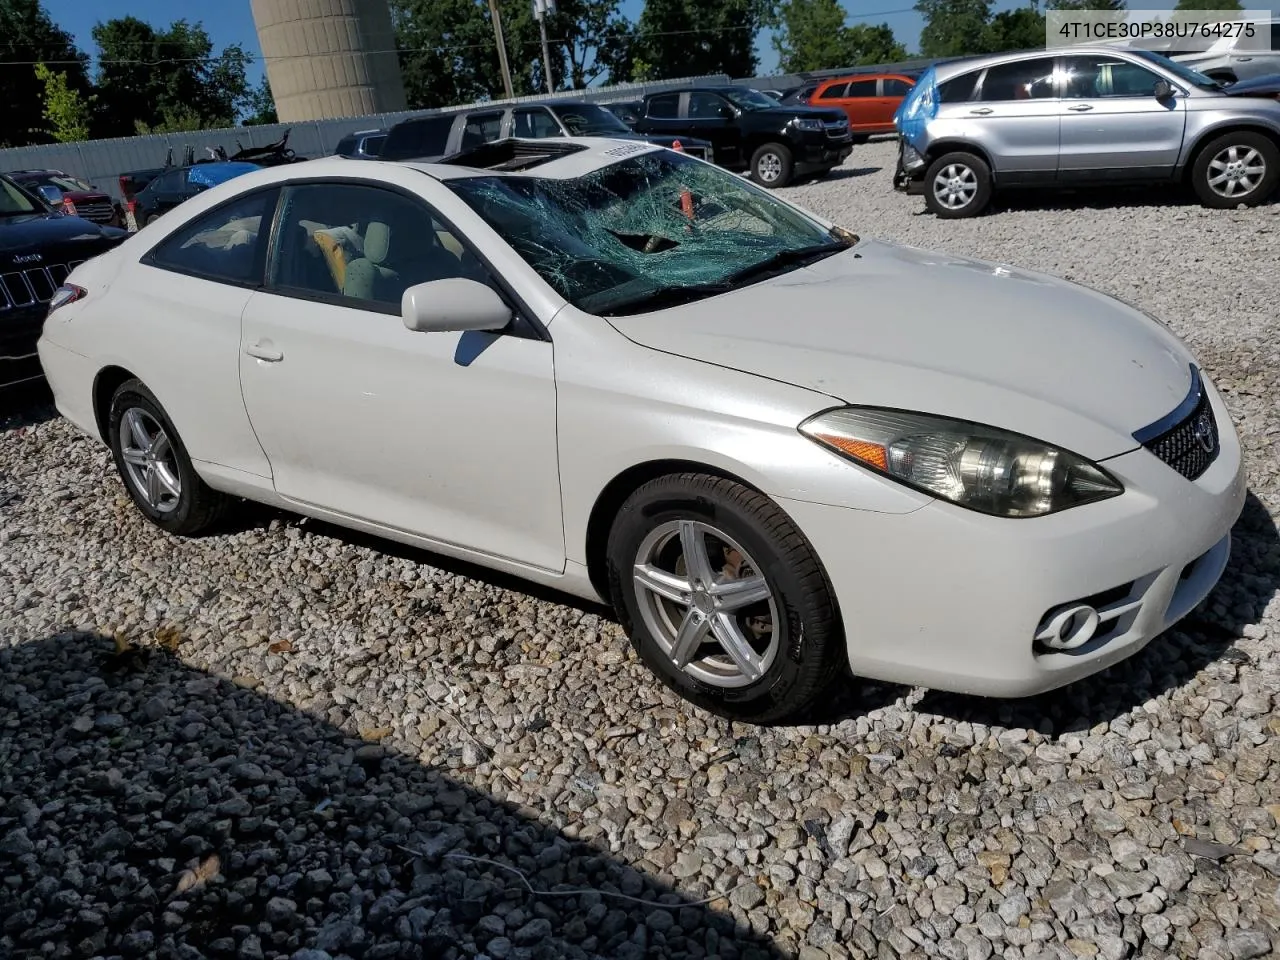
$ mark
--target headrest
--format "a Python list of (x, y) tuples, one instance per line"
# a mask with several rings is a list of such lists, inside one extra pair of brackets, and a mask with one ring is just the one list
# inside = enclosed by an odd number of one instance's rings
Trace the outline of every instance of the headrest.
[(377, 221), (371, 221), (366, 230), (364, 240), (364, 256), (375, 264), (380, 264), (384, 262), (389, 252), (391, 237), (391, 229), (387, 224)]

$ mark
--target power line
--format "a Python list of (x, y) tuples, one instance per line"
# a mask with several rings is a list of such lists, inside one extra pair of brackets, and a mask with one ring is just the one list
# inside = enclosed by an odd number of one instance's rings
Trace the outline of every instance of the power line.
[[(492, 43), (439, 46), (415, 48), (398, 48), (285, 55), (259, 58), (247, 53), (249, 62), (272, 62), (314, 58), (322, 56), (375, 55), (394, 53), (453, 53), (467, 51), (492, 49)], [(224, 55), (203, 57), (146, 59), (108, 58), (86, 54), (87, 60), (98, 65), (160, 66), (193, 63), (220, 63), (229, 58)], [(758, 24), (726, 27), (659, 31), (634, 31), (625, 35), (625, 39), (737, 33), (758, 30)], [(27, 60), (17, 61), (0, 59), (0, 66), (32, 66), (43, 64), (50, 66), (83, 65), (83, 59), (49, 60)], [(861, 20), (913, 12), (915, 8), (910, 7), (853, 15), (850, 19)], [(549, 43), (564, 44), (580, 38), (548, 38)], [(524, 40), (519, 46), (537, 46), (541, 40)], [(10, 49), (15, 49), (22, 45), (9, 42)], [(177, 44), (176, 40), (165, 45)], [(7, 45), (0, 41), (0, 47)]]

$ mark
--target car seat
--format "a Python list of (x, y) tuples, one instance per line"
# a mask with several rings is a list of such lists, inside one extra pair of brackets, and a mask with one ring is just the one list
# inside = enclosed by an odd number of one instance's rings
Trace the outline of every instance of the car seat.
[(394, 290), (390, 284), (398, 278), (397, 272), (383, 265), (391, 251), (392, 230), (390, 226), (380, 221), (371, 221), (366, 228), (363, 245), (363, 255), (347, 264), (344, 271), (341, 290), (344, 295), (360, 299), (394, 302)]

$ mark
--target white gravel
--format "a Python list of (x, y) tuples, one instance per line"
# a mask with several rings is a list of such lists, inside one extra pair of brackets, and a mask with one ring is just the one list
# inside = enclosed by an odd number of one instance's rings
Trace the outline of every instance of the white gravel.
[[(1038, 269), (1089, 283), (1155, 312), (1191, 344), (1224, 392), (1246, 446), (1252, 491), (1223, 584), (1197, 614), (1132, 661), (1057, 694), (1012, 704), (855, 683), (812, 727), (732, 728), (685, 706), (647, 675), (607, 617), (511, 581), (281, 515), (250, 511), (239, 530), (193, 542), (165, 537), (132, 509), (104, 451), (37, 403), (0, 408), (0, 507), (0, 957), (610, 957), (947, 957), (1187, 957), (1241, 960), (1280, 951), (1280, 717), (1280, 601), (1278, 350), (1280, 207), (1211, 213), (1166, 192), (1113, 193), (1088, 208), (1078, 198), (1026, 197), (979, 220), (940, 222), (891, 188), (892, 144), (863, 145), (833, 177), (786, 193), (857, 232)], [(521, 870), (536, 889), (593, 888), (567, 896), (534, 896), (500, 863)], [(956, 324), (982, 304), (956, 304)], [(648, 907), (614, 894), (667, 902)]]

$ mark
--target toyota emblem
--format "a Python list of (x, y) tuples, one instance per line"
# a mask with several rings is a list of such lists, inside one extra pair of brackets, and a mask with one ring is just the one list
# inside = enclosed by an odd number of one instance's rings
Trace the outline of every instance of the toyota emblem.
[(1206, 411), (1199, 416), (1194, 427), (1194, 437), (1205, 453), (1212, 453), (1215, 445), (1214, 429), (1210, 414)]

